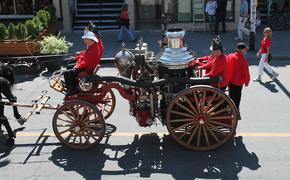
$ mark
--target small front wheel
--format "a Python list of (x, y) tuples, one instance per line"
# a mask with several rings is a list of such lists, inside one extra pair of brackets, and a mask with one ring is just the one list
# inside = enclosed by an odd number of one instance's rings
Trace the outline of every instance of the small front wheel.
[(104, 136), (105, 132), (105, 123), (102, 115), (96, 106), (90, 103), (84, 101), (77, 100), (73, 101), (69, 101), (64, 104), (58, 108), (54, 115), (52, 124), (54, 132), (57, 138), (63, 145), (72, 149), (82, 150), (91, 148), (95, 146), (100, 143), (100, 142)]

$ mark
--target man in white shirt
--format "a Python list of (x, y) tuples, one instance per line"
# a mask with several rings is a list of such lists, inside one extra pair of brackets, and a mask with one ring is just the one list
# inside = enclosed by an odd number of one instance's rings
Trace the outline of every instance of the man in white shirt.
[(247, 1), (248, 0), (241, 0), (240, 13), (238, 14), (240, 14), (238, 26), (238, 38), (237, 36), (236, 40), (243, 41), (243, 33), (246, 33), (244, 34), (249, 35), (249, 30), (245, 27), (249, 16), (249, 5)]
[(211, 33), (214, 33), (215, 24), (216, 20), (216, 16), (215, 16), (216, 14), (217, 4), (215, 0), (209, 0), (206, 4), (206, 9), (205, 11), (208, 15), (210, 29)]

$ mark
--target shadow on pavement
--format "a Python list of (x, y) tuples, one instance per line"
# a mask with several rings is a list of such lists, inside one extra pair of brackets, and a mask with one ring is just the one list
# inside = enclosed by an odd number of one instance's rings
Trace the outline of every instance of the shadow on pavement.
[[(49, 159), (56, 165), (64, 169), (64, 171), (74, 171), (80, 174), (86, 179), (101, 179), (103, 175), (107, 176), (136, 174), (142, 177), (150, 178), (152, 174), (170, 174), (173, 178), (178, 180), (199, 178), (212, 179), (238, 179), (238, 175), (242, 170), (245, 167), (251, 170), (256, 170), (260, 167), (257, 155), (253, 152), (249, 152), (244, 145), (242, 137), (237, 137), (233, 139), (221, 148), (214, 151), (204, 152), (195, 152), (187, 150), (179, 146), (172, 140), (170, 136), (165, 135), (161, 140), (157, 134), (145, 134), (140, 137), (136, 134), (133, 141), (130, 145), (119, 145), (101, 144), (94, 149), (87, 151), (76, 151), (68, 149), (64, 147), (59, 147), (52, 151), (52, 155)], [(117, 161), (118, 167), (112, 166), (113, 170), (108, 167), (104, 168), (104, 164), (111, 164)], [(107, 152), (113, 152), (108, 155)]]

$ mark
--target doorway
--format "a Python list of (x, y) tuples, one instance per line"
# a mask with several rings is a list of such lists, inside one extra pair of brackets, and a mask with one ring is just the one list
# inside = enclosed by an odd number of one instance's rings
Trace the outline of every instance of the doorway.
[(154, 29), (161, 29), (161, 25), (162, 7), (162, 0), (137, 0), (139, 1), (135, 1), (137, 6), (136, 9), (137, 13), (137, 24), (136, 22), (137, 29), (143, 30)]

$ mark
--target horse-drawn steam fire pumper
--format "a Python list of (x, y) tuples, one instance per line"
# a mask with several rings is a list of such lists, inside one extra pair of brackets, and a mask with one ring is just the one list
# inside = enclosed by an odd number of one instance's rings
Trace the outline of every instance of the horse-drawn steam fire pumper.
[[(61, 143), (66, 146), (75, 149), (87, 149), (96, 146), (103, 139), (106, 129), (106, 125), (104, 119), (108, 118), (114, 111), (116, 100), (112, 89), (116, 89), (123, 98), (127, 99), (130, 105), (130, 114), (135, 117), (140, 127), (148, 127), (155, 124), (159, 121), (166, 126), (172, 138), (182, 146), (192, 150), (203, 151), (212, 150), (221, 146), (234, 136), (237, 124), (237, 110), (233, 102), (225, 93), (218, 89), (209, 85), (214, 82), (221, 82), (221, 77), (216, 77), (212, 78), (206, 77), (202, 77), (196, 70), (188, 68), (188, 63), (195, 57), (183, 44), (184, 30), (180, 28), (172, 28), (166, 31), (165, 35), (167, 46), (162, 49), (160, 53), (156, 55), (152, 52), (148, 50), (148, 45), (140, 40), (137, 45), (136, 49), (126, 49), (124, 42), (122, 45), (122, 50), (115, 55), (115, 63), (118, 69), (120, 76), (101, 76), (97, 75), (97, 68), (92, 76), (79, 77), (79, 93), (73, 96), (65, 96), (63, 104), (57, 107), (53, 120), (53, 129), (56, 136)], [(52, 88), (65, 94), (66, 88), (61, 73), (55, 73), (50, 80), (50, 84)]]

